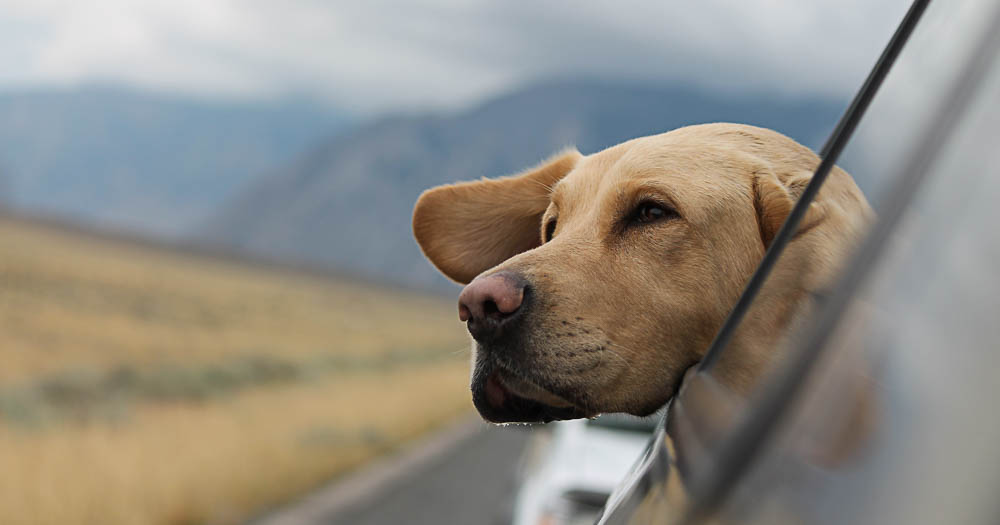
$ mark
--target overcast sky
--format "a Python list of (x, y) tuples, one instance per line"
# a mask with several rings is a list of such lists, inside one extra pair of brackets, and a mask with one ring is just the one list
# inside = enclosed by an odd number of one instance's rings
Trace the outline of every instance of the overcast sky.
[(355, 0), (346, 2), (315, 0), (87, 0), (0, 0), (0, 90), (96, 83), (123, 84), (162, 91), (213, 97), (276, 97), (305, 94), (353, 111), (374, 112), (431, 107), (460, 107), (540, 78), (575, 75), (682, 82), (724, 91), (775, 90), (785, 93), (845, 96), (853, 94), (908, 6), (907, 0), (760, 1), (559, 1)]

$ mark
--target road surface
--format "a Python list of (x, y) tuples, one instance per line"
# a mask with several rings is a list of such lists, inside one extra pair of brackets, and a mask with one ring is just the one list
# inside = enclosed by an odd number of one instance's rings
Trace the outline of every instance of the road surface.
[(252, 521), (251, 525), (381, 525), (405, 523), (409, 525), (472, 524), (496, 525), (508, 523), (517, 463), (531, 433), (529, 427), (490, 427), (477, 420), (465, 420), (399, 454), (380, 460), (373, 465), (306, 496), (302, 500)]

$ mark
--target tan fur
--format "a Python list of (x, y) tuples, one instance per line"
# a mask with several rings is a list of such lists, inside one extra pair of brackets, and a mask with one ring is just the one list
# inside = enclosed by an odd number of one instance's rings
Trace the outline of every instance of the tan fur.
[(539, 246), (538, 226), (542, 214), (548, 206), (552, 186), (566, 175), (583, 156), (575, 150), (567, 150), (541, 163), (537, 167), (513, 177), (462, 183), (439, 187), (423, 193), (415, 207), (413, 221), (414, 234), (426, 257), (447, 276), (460, 283), (467, 283), (482, 271), (517, 254)]
[[(414, 234), (427, 257), (446, 275), (463, 284), (480, 274), (508, 270), (524, 275), (536, 292), (525, 355), (534, 377), (545, 376), (547, 389), (589, 414), (616, 410), (644, 415), (657, 407), (673, 393), (685, 370), (698, 361), (818, 164), (816, 154), (775, 131), (737, 124), (705, 124), (632, 140), (586, 157), (569, 150), (518, 176), (438, 187), (425, 192), (415, 205)], [(739, 392), (748, 389), (770, 361), (777, 344), (797, 318), (810, 293), (824, 288), (873, 215), (864, 197), (848, 174), (835, 167), (718, 368), (720, 379)], [(622, 228), (622, 219), (644, 199), (656, 199), (671, 204), (681, 217), (633, 228)], [(544, 224), (556, 219), (555, 237), (541, 245)]]

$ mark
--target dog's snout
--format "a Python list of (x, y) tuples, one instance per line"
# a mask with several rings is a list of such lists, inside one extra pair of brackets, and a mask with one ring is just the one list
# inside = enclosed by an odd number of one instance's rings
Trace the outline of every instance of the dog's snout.
[(479, 342), (495, 337), (500, 331), (519, 311), (522, 305), (528, 282), (522, 277), (510, 271), (502, 271), (493, 274), (476, 278), (464, 288), (459, 297), (459, 316), (461, 321), (466, 322), (470, 333)]

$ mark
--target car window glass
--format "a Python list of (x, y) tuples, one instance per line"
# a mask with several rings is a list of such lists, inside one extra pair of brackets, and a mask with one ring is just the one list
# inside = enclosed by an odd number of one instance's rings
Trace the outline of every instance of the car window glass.
[[(931, 168), (928, 176), (859, 294), (841, 319), (815, 374), (776, 438), (772, 440), (723, 511), (724, 521), (766, 523), (789, 519), (814, 523), (918, 523), (995, 522), (997, 509), (993, 494), (1000, 478), (994, 466), (1000, 461), (1000, 423), (993, 416), (1000, 389), (996, 375), (1000, 362), (996, 341), (1000, 339), (1000, 282), (995, 269), (1000, 251), (1000, 213), (994, 201), (1000, 190), (1000, 174), (992, 157), (1000, 134), (1000, 66), (995, 58), (986, 78)], [(926, 24), (921, 27), (869, 117), (855, 147), (869, 149), (859, 153), (885, 155), (879, 174), (894, 173), (914, 150), (914, 138), (936, 122), (928, 118), (948, 94), (945, 88), (955, 82), (970, 46), (987, 30), (983, 23), (992, 22), (995, 5), (989, 2), (933, 3)], [(891, 180), (885, 179), (880, 189), (891, 192)], [(953, 35), (952, 41), (943, 43), (940, 35)]]
[[(996, 345), (1000, 304), (993, 262), (1000, 253), (994, 198), (1000, 189), (1000, 179), (990, 160), (1000, 126), (1000, 82), (995, 64), (989, 78), (969, 100), (972, 106), (933, 167), (930, 181), (920, 192), (866, 288), (842, 318), (821, 363), (793, 405), (777, 436), (755, 455), (749, 472), (729, 495), (721, 516), (725, 522), (914, 522), (996, 521), (984, 518), (996, 509), (988, 494), (998, 480), (989, 466), (997, 464), (995, 447), (1000, 429), (994, 421), (982, 422), (998, 392)], [(993, 2), (970, 0), (933, 2), (838, 163), (854, 176), (877, 212), (883, 209), (905, 162), (914, 156), (917, 138), (935, 125), (935, 111), (947, 97), (978, 40), (993, 25)], [(635, 480), (613, 499), (622, 502), (601, 523), (677, 523), (677, 512), (662, 512), (663, 495), (677, 493), (678, 481), (647, 465), (683, 460), (676, 434), (655, 442), (630, 479)], [(727, 405), (733, 397), (713, 375), (702, 374), (712, 409)], [(668, 415), (668, 420), (701, 423), (694, 417), (675, 417), (690, 404), (690, 392), (682, 391)], [(755, 392), (735, 397), (738, 408), (753, 406)], [(915, 431), (927, 432), (921, 439), (911, 439)], [(762, 295), (775, 285), (773, 274)], [(780, 364), (782, 353), (774, 353), (775, 364)], [(700, 415), (714, 410), (687, 410)], [(938, 506), (938, 495), (949, 500)]]
[[(949, 87), (962, 63), (959, 59), (967, 55), (988, 18), (983, 13), (988, 3), (971, 0), (933, 2), (866, 113), (848, 146), (837, 161), (837, 165), (849, 173), (863, 193), (877, 215), (891, 186), (893, 173), (902, 158), (909, 154), (918, 133), (927, 126), (932, 113), (944, 91)], [(787, 270), (773, 272), (766, 282), (763, 291), (751, 306), (747, 319), (759, 317), (773, 309), (774, 303), (767, 303), (767, 298), (787, 287), (797, 285), (794, 280), (807, 275), (812, 269), (798, 261), (793, 261), (794, 249), (785, 249), (776, 267), (785, 266)], [(816, 289), (811, 301), (800, 302), (788, 316), (799, 320), (797, 327), (805, 325), (818, 303), (829, 290)], [(780, 344), (765, 356), (772, 366), (764, 369), (770, 372), (792, 344)], [(739, 354), (728, 347), (722, 353), (719, 368), (726, 368)], [(794, 326), (786, 335), (792, 336), (795, 332)]]

